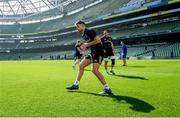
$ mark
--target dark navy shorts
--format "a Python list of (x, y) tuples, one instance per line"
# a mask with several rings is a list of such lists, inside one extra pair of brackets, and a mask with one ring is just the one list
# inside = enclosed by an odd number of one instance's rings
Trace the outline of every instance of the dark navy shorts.
[(91, 53), (86, 56), (84, 57), (87, 59), (91, 60), (92, 63), (97, 63), (101, 64), (103, 60), (104, 55), (102, 54), (95, 54)]

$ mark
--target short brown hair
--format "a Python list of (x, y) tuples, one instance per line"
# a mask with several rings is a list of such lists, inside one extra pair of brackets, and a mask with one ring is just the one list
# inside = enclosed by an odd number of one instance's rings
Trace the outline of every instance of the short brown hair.
[(105, 29), (107, 30), (103, 30), (109, 33), (109, 30)]
[(85, 25), (85, 22), (81, 20), (79, 20), (74, 24), (76, 25), (81, 24)]

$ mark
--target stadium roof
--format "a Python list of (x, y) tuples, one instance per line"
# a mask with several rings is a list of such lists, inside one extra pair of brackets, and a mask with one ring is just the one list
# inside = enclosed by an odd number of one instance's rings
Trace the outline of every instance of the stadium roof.
[[(91, 3), (98, 1), (99, 0), (0, 0), (0, 20), (15, 20), (25, 18), (31, 16), (32, 16), (35, 14), (37, 14), (49, 11), (54, 11), (48, 14), (49, 15), (55, 15), (55, 16), (64, 14), (65, 13), (75, 10), (75, 8), (78, 9), (78, 7), (82, 7)], [(72, 8), (75, 7), (74, 9)], [(74, 7), (73, 5), (74, 3)], [(69, 9), (71, 10), (68, 10)], [(57, 12), (54, 12), (55, 11)], [(39, 18), (39, 15), (38, 16)]]
[[(64, 2), (66, 1), (64, 0), (0, 0), (0, 15), (8, 16), (9, 15), (15, 15), (28, 14), (44, 11), (55, 6), (60, 2)], [(67, 0), (66, 2), (72, 2), (77, 0)]]

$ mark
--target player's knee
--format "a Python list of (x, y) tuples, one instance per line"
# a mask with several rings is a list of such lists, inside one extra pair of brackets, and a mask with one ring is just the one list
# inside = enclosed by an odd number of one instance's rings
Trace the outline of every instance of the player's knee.
[(80, 64), (79, 65), (79, 69), (82, 70), (84, 69), (84, 65)]

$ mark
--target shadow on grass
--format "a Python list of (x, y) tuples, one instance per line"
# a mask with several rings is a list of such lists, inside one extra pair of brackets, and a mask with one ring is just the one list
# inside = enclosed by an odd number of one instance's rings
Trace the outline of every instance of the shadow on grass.
[[(109, 75), (120, 77), (131, 79), (136, 79), (147, 80), (149, 80), (143, 77), (138, 76), (134, 76), (122, 75), (114, 74), (116, 75), (111, 74)], [(91, 70), (89, 69), (85, 69), (85, 71), (90, 71), (91, 73)]]
[(135, 76), (131, 76), (125, 75), (121, 75), (115, 74), (117, 75), (111, 75), (114, 76), (121, 77), (131, 79), (136, 79), (147, 80), (149, 79), (143, 78), (145, 77)]
[(129, 108), (135, 111), (140, 112), (148, 113), (155, 109), (152, 105), (144, 101), (133, 97), (125, 96), (113, 95), (115, 94), (107, 95), (102, 95), (94, 93), (89, 92), (77, 91), (68, 91), (71, 92), (75, 92), (83, 94), (87, 94), (96, 96), (103, 97), (113, 98), (113, 100), (119, 103), (126, 103), (131, 105)]
[(90, 69), (84, 69), (84, 71), (88, 71), (92, 72), (92, 70)]
[(128, 66), (126, 67), (138, 68), (145, 68), (145, 66)]

